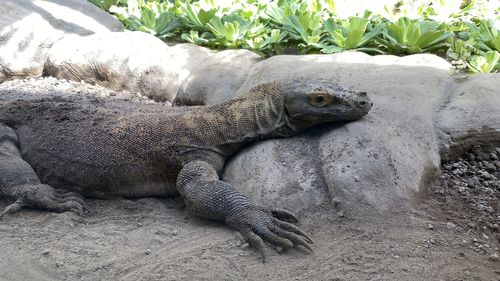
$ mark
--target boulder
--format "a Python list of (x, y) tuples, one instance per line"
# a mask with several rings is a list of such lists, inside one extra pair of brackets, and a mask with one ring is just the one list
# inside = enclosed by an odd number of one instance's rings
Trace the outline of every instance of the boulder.
[(67, 36), (54, 44), (50, 51), (44, 70), (46, 74), (57, 78), (98, 84), (114, 91), (127, 91), (141, 94), (159, 101), (173, 101), (184, 79), (188, 77), (195, 67), (195, 62), (199, 63), (205, 60), (213, 51), (190, 44), (182, 44), (170, 47), (154, 36), (143, 32), (105, 32), (84, 37), (74, 36)]
[(493, 73), (491, 74), (479, 74), (462, 77), (458, 77), (456, 85), (450, 92), (445, 102), (438, 112), (437, 130), (440, 138), (440, 147), (443, 158), (450, 160), (457, 158), (474, 145), (479, 145), (488, 146), (492, 145), (500, 147), (500, 73)]
[[(331, 125), (309, 131), (305, 136), (313, 134), (314, 138), (303, 137), (290, 140), (276, 140), (260, 142), (236, 155), (225, 169), (224, 177), (259, 203), (276, 200), (296, 211), (322, 202), (315, 199), (320, 191), (311, 192), (311, 188), (326, 188), (332, 201), (347, 209), (356, 210), (365, 209), (387, 211), (395, 207), (408, 205), (416, 195), (424, 191), (427, 183), (436, 178), (439, 172), (440, 158), (437, 137), (434, 128), (434, 116), (453, 81), (448, 72), (450, 65), (441, 58), (431, 55), (417, 55), (404, 57), (386, 56), (373, 57), (360, 53), (344, 53), (331, 55), (287, 56), (276, 56), (256, 64), (251, 69), (246, 81), (235, 95), (243, 93), (255, 85), (268, 81), (299, 77), (332, 79), (353, 90), (366, 91), (375, 103), (371, 111), (364, 119), (340, 125)], [(288, 151), (309, 152), (284, 158)], [(250, 181), (254, 178), (264, 177), (264, 181)], [(308, 181), (317, 183), (308, 188)]]
[(3, 0), (0, 6), (0, 59), (0, 82), (10, 79), (29, 77), (41, 75), (48, 52), (53, 43), (67, 34), (86, 35), (106, 31), (119, 31), (123, 30), (121, 23), (113, 17), (85, 0), (53, 0), (49, 1), (33, 0)]
[(189, 77), (183, 83), (179, 91), (175, 100), (175, 104), (190, 105), (207, 105), (219, 103), (234, 96), (245, 80), (249, 69), (256, 63), (262, 59), (259, 55), (248, 50), (239, 49), (241, 50), (226, 50), (213, 53), (204, 61), (191, 60), (192, 65)]
[(310, 134), (302, 134), (296, 137), (278, 140), (274, 139), (253, 144), (239, 152), (226, 163), (223, 178), (234, 185), (238, 189), (248, 196), (255, 202), (264, 206), (275, 207), (279, 206), (295, 211), (331, 202), (327, 191), (320, 161), (316, 138)]

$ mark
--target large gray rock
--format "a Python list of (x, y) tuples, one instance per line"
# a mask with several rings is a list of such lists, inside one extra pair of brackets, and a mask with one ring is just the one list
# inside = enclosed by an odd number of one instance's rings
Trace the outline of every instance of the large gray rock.
[(220, 52), (212, 53), (205, 61), (191, 60), (191, 63), (196, 66), (191, 68), (189, 77), (184, 81), (174, 101), (178, 104), (189, 105), (207, 105), (219, 103), (234, 96), (245, 80), (249, 69), (256, 63), (262, 59), (260, 56), (253, 52), (246, 50), (225, 50)]
[(457, 79), (457, 83), (454, 88), (450, 93), (438, 114), (438, 118), (437, 127), (440, 139), (441, 153), (444, 158), (454, 159), (475, 144), (484, 145), (493, 145), (500, 146), (500, 73), (493, 74), (473, 75)]
[(190, 105), (213, 104), (226, 100), (235, 94), (245, 80), (250, 67), (262, 58), (258, 55), (248, 50), (227, 50), (218, 52), (191, 44), (178, 44), (170, 47), (160, 40), (153, 36), (142, 32), (107, 32), (84, 37), (67, 36), (55, 43), (50, 52), (44, 70), (46, 74), (58, 78), (78, 81), (82, 80), (89, 83), (98, 84), (112, 90), (119, 91), (125, 90), (141, 94), (159, 101), (174, 101), (178, 104)]
[(123, 90), (144, 95), (157, 100), (172, 102), (182, 83), (193, 71), (197, 64), (205, 60), (213, 51), (190, 44), (182, 44), (170, 47), (154, 36), (143, 32), (105, 32), (84, 37), (72, 36), (67, 36), (54, 44), (50, 51), (44, 70), (46, 74), (58, 78), (98, 84), (112, 90), (119, 91)]
[(293, 138), (277, 140), (275, 139), (257, 143), (241, 151), (226, 164), (223, 178), (234, 184), (235, 187), (261, 205), (272, 207), (278, 206), (297, 211), (312, 206), (317, 206), (330, 201), (318, 155), (317, 141), (315, 137), (308, 134), (303, 134)]
[[(350, 209), (374, 209), (382, 211), (408, 204), (414, 195), (425, 190), (426, 184), (438, 175), (440, 160), (437, 138), (434, 128), (434, 114), (453, 81), (448, 72), (450, 65), (442, 59), (432, 55), (418, 55), (401, 58), (392, 56), (373, 57), (360, 53), (345, 53), (333, 55), (288, 56), (276, 56), (254, 65), (246, 81), (236, 94), (242, 93), (262, 82), (298, 77), (332, 79), (349, 88), (368, 92), (374, 103), (372, 110), (364, 119), (339, 126), (335, 125), (311, 131), (315, 136), (311, 139), (305, 137), (288, 140), (276, 140), (259, 143), (240, 153), (227, 165), (224, 177), (255, 200), (262, 203), (280, 201), (282, 205), (298, 210), (320, 203), (317, 188), (327, 188), (331, 200)], [(298, 155), (283, 157), (289, 151), (300, 151)], [(259, 179), (251, 182), (250, 177)]]
[(0, 6), (0, 82), (6, 80), (34, 76), (40, 76), (49, 50), (53, 43), (67, 34), (89, 35), (97, 32), (110, 31), (121, 31), (123, 28), (120, 22), (110, 15), (85, 0), (53, 0), (49, 1), (33, 0), (2, 0)]

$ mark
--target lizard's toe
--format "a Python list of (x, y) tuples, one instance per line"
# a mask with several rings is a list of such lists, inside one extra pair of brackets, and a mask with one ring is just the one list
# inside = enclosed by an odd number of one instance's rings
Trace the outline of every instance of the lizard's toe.
[(15, 202), (5, 208), (0, 214), (0, 218), (7, 214), (16, 212), (26, 207), (33, 208), (45, 209), (50, 211), (61, 212), (71, 211), (81, 216), (83, 215), (86, 208), (85, 203), (82, 196), (73, 192), (61, 192), (48, 185), (42, 184), (36, 184), (34, 185), (29, 185), (23, 186), (24, 191)]
[(279, 209), (278, 215), (276, 215), (276, 209), (270, 211), (260, 207), (247, 205), (231, 216), (227, 218), (226, 222), (231, 226), (239, 230), (246, 240), (261, 253), (264, 263), (266, 259), (266, 250), (263, 240), (274, 246), (278, 246), (284, 249), (288, 249), (296, 246), (300, 246), (305, 248), (311, 252), (313, 251), (309, 244), (313, 242), (310, 236), (298, 227), (284, 220), (296, 221), (297, 218), (290, 212)]
[(88, 210), (85, 202), (83, 196), (75, 192), (70, 192), (63, 190), (57, 190), (56, 195), (58, 202), (62, 203), (67, 202), (72, 202), (76, 203), (80, 205), (82, 210), (84, 211)]
[(4, 216), (11, 213), (14, 213), (22, 209), (24, 205), (21, 199), (18, 199), (13, 203), (4, 208), (4, 209), (0, 214), (0, 220), (3, 219)]
[(293, 223), (297, 223), (299, 221), (297, 217), (294, 214), (287, 210), (279, 208), (275, 208), (270, 210), (273, 216), (278, 219), (284, 221)]

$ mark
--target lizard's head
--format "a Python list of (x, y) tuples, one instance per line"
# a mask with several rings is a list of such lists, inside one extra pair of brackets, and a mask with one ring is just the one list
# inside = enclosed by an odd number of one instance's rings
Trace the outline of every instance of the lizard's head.
[(359, 92), (346, 89), (334, 82), (324, 79), (318, 79), (312, 80), (300, 79), (284, 85), (286, 91), (285, 104), (289, 120), (302, 129), (323, 123), (356, 120), (366, 115), (373, 105), (366, 92)]

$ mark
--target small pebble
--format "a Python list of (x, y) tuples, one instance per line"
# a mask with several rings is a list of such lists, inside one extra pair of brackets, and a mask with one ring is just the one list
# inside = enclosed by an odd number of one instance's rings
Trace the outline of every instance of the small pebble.
[(344, 211), (339, 211), (337, 214), (338, 217), (344, 217), (345, 215)]
[(499, 260), (499, 256), (498, 253), (492, 253), (489, 257), (489, 259), (493, 261), (497, 261)]
[(148, 248), (145, 252), (146, 255), (150, 255), (151, 254), (151, 250), (149, 249)]
[(49, 249), (46, 249), (42, 251), (42, 255), (49, 255), (50, 251)]
[[(494, 172), (498, 169), (497, 168), (494, 164), (490, 162), (486, 162), (484, 165), (486, 170), (490, 172)], [(491, 176), (490, 177), (491, 179)]]
[(341, 203), (341, 201), (338, 197), (334, 197), (332, 200), (332, 204), (335, 208), (336, 207)]
[(430, 223), (427, 224), (427, 229), (432, 230), (434, 229), (434, 226)]

